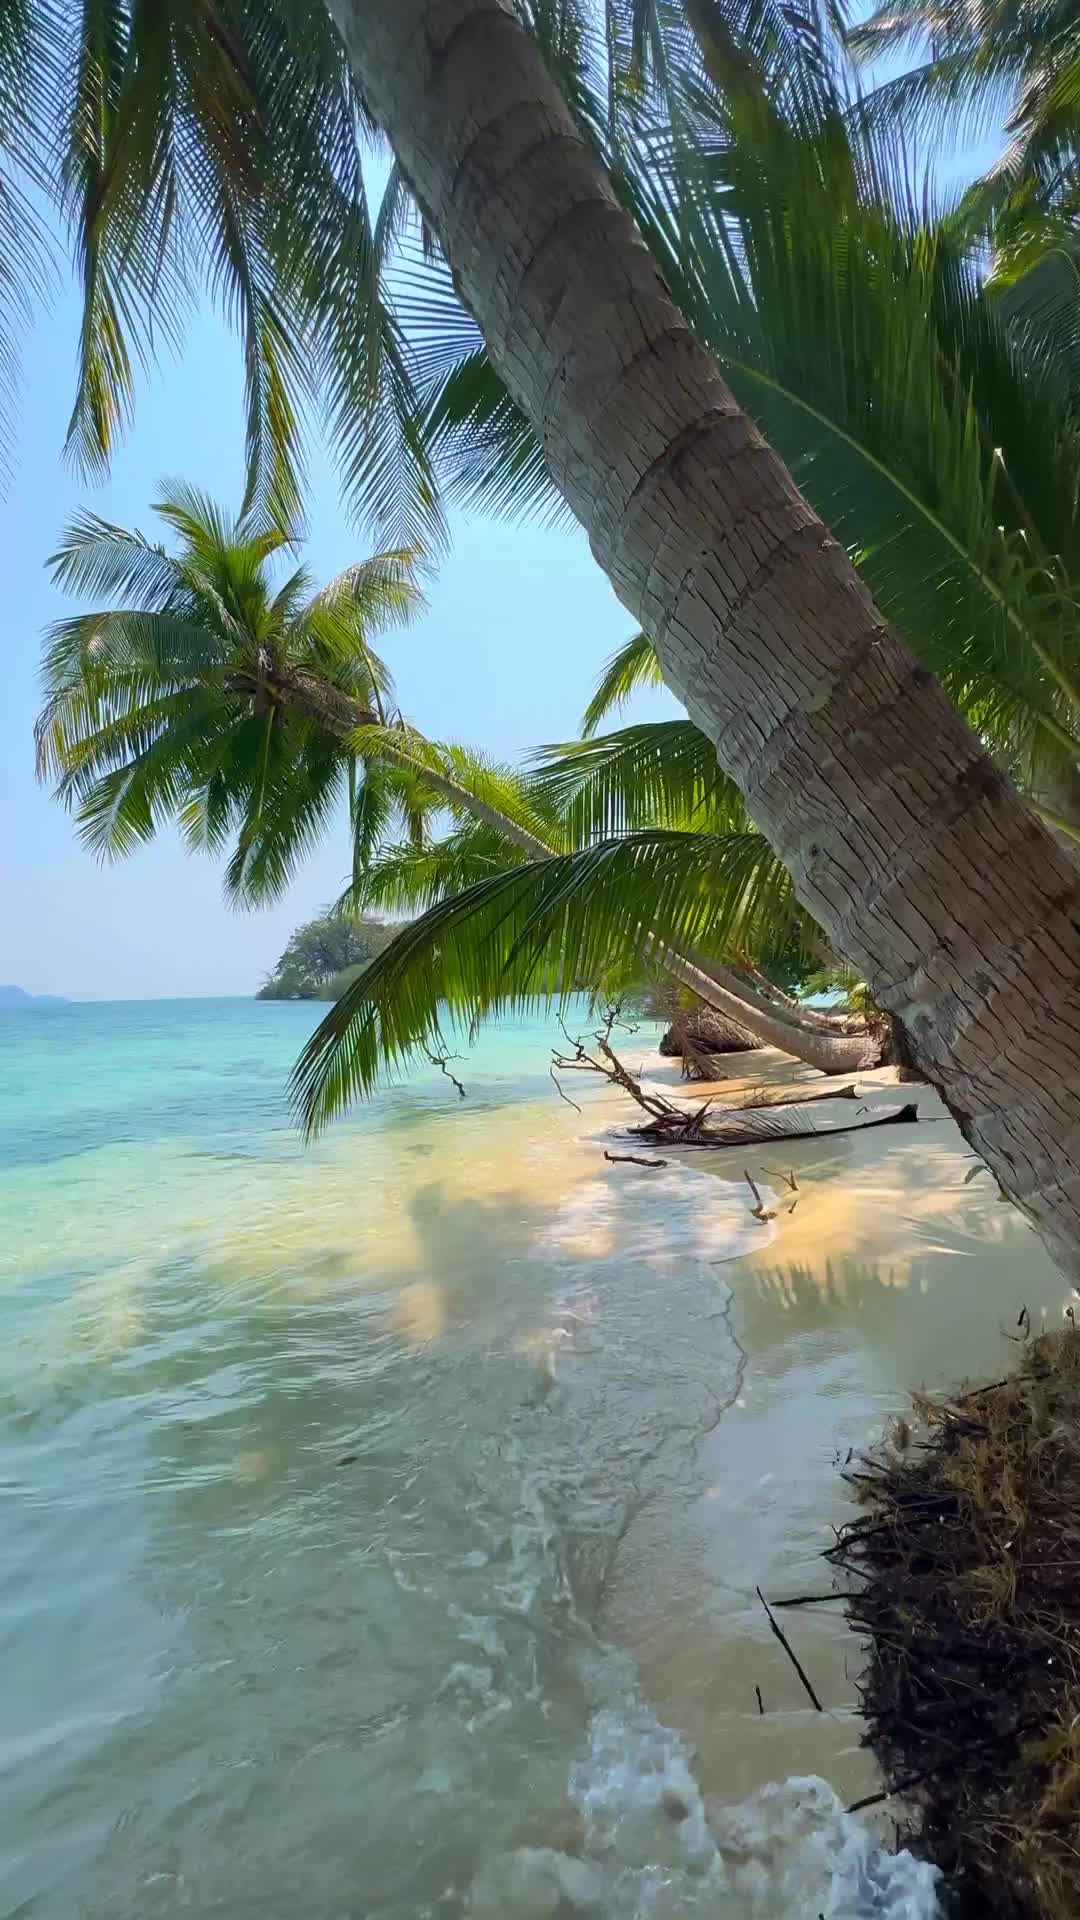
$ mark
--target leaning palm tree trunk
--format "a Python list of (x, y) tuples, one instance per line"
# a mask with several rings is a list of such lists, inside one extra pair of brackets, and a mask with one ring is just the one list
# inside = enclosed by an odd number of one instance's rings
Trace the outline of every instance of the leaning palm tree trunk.
[[(824, 1031), (772, 1004), (728, 970), (697, 956), (684, 956), (666, 947), (652, 949), (668, 973), (716, 1010), (729, 1016), (765, 1045), (772, 1045), (827, 1074), (850, 1072), (875, 1065), (880, 1057), (880, 1043), (867, 1033), (849, 1036)], [(397, 751), (391, 728), (378, 730), (379, 758), (413, 772), (452, 808), (494, 828), (531, 860), (549, 859), (556, 850), (526, 826), (508, 817), (435, 765), (417, 741), (411, 751), (407, 738)], [(370, 725), (374, 717), (362, 704), (334, 688), (321, 688), (311, 676), (293, 674), (274, 683), (274, 697), (316, 718), (327, 731), (346, 741)]]
[(734, 1020), (762, 1043), (780, 1049), (827, 1074), (841, 1074), (877, 1066), (881, 1056), (881, 1042), (868, 1032), (845, 1036), (802, 1025), (749, 988), (735, 982), (733, 975), (730, 989), (717, 978), (719, 970), (709, 963), (709, 970), (666, 947), (658, 954), (666, 970), (707, 1004)]
[(940, 1087), (962, 1129), (1069, 1273), (1080, 1274), (1080, 877), (993, 765), (934, 680), (889, 627), (854, 570), (693, 338), (600, 163), (585, 143), (535, 44), (501, 0), (332, 0), (362, 90), (439, 238), (501, 378), (542, 438), (548, 468), (622, 600), (653, 639), (665, 678), (711, 741), (830, 943), (859, 969), (878, 1003), (905, 1024), (917, 1062)]

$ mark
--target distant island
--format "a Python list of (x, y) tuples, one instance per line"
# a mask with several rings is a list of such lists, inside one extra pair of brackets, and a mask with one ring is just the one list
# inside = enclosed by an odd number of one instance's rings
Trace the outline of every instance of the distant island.
[(0, 1007), (15, 1007), (38, 1008), (51, 1005), (65, 1005), (70, 1003), (66, 997), (48, 994), (33, 995), (17, 985), (0, 983)]
[(363, 917), (357, 920), (343, 920), (327, 913), (296, 928), (276, 966), (257, 993), (258, 999), (335, 1001), (356, 976), (389, 944), (404, 923), (386, 923)]

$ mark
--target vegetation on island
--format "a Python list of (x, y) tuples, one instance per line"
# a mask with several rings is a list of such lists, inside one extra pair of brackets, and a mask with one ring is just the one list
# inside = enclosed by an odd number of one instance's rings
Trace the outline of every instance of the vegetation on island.
[(327, 912), (301, 925), (293, 932), (277, 963), (255, 996), (267, 1000), (335, 1000), (394, 938), (399, 927), (367, 917), (345, 918)]

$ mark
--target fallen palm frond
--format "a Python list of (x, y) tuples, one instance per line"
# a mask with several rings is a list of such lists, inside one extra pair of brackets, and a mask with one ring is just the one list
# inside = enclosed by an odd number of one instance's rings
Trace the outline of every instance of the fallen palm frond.
[(828, 1136), (892, 1124), (918, 1123), (918, 1108), (914, 1102), (879, 1110), (870, 1117), (829, 1125), (801, 1107), (789, 1107), (780, 1112), (758, 1109), (731, 1109), (719, 1114), (710, 1112), (711, 1102), (691, 1112), (676, 1109), (669, 1115), (655, 1116), (646, 1124), (628, 1129), (638, 1138), (659, 1144), (717, 1148), (763, 1145), (796, 1138)]
[(928, 1438), (913, 1446), (909, 1423), (902, 1422), (892, 1444), (848, 1474), (864, 1509), (827, 1556), (854, 1586), (848, 1615), (871, 1649), (862, 1691), (867, 1734), (889, 1786), (913, 1808), (913, 1843), (955, 1879), (962, 1911), (1008, 1920), (1072, 1920), (1080, 1908), (1080, 1335), (1073, 1327), (1034, 1339), (1009, 1379), (945, 1399), (915, 1399)]
[(858, 1086), (851, 1083), (837, 1086), (826, 1085), (820, 1087), (808, 1084), (783, 1086), (763, 1086), (752, 1090), (738, 1100), (741, 1110), (751, 1110), (792, 1105), (805, 1105), (825, 1100), (856, 1100), (859, 1096)]

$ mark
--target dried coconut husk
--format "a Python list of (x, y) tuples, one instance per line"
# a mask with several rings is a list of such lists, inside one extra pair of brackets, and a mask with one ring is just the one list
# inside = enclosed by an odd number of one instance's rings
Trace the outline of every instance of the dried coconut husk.
[(848, 1473), (864, 1511), (844, 1529), (828, 1557), (851, 1579), (850, 1621), (871, 1646), (862, 1692), (867, 1735), (889, 1785), (912, 1809), (907, 1842), (942, 1867), (956, 1890), (957, 1912), (1012, 1920), (1076, 1920), (1080, 1913), (1080, 1334), (1072, 1326), (1033, 1340), (1008, 1380), (946, 1399), (916, 1398), (920, 1438), (902, 1421), (883, 1450)]

